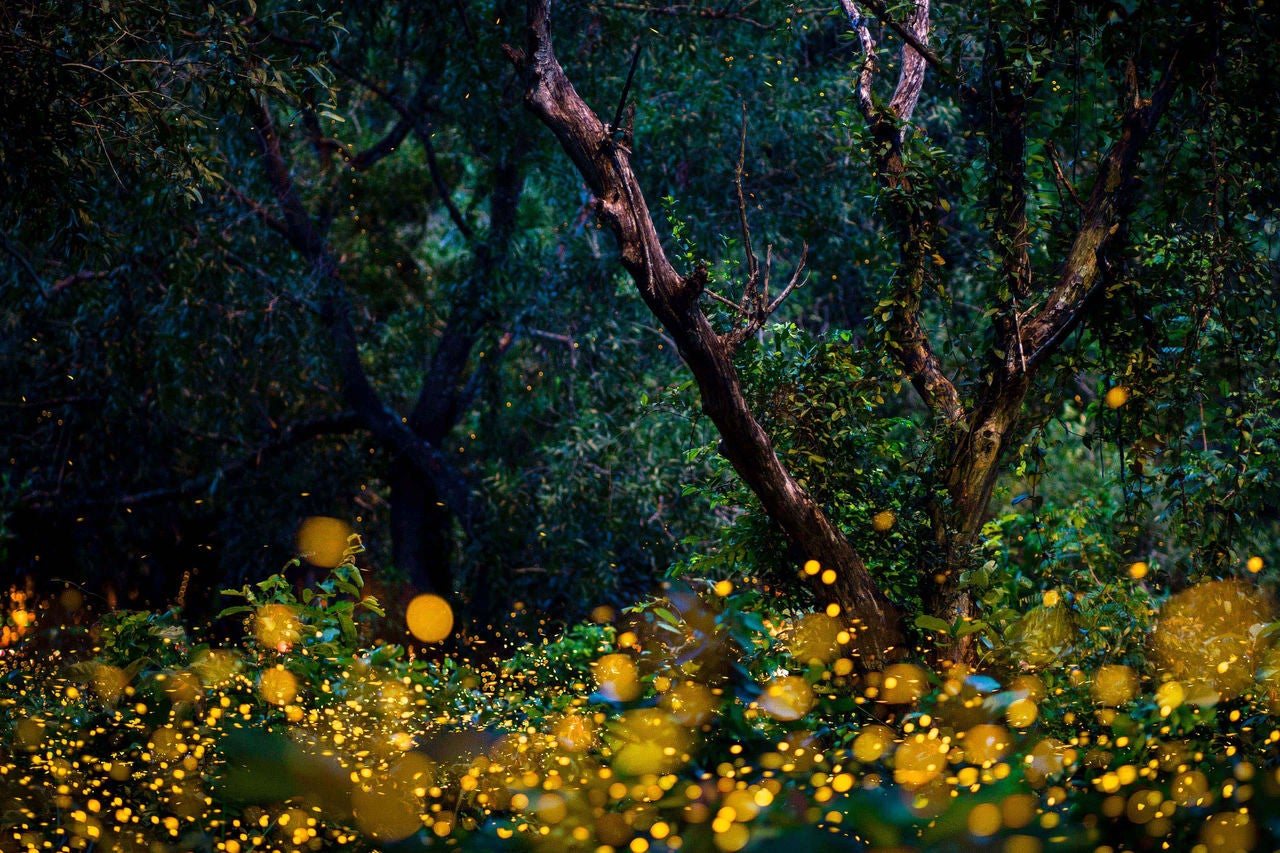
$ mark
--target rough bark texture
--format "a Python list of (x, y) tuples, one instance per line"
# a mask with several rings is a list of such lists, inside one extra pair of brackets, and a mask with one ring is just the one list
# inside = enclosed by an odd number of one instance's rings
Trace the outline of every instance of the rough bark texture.
[(698, 303), (707, 276), (700, 268), (684, 276), (675, 270), (664, 252), (632, 164), (632, 151), (615, 140), (613, 131), (581, 99), (557, 61), (550, 37), (550, 0), (531, 0), (529, 7), (529, 39), (526, 53), (510, 52), (527, 81), (526, 103), (556, 136), (595, 194), (599, 216), (614, 231), (623, 264), (632, 276), (645, 302), (675, 341), (699, 388), (703, 409), (721, 433), (721, 451), (760, 500), (763, 507), (802, 553), (834, 571), (835, 582), (824, 585), (821, 574), (809, 578), (820, 601), (838, 604), (846, 618), (857, 625), (856, 642), (865, 665), (875, 665), (904, 642), (900, 614), (877, 587), (858, 553), (777, 458), (770, 440), (750, 411), (732, 360), (732, 336), (716, 333)]

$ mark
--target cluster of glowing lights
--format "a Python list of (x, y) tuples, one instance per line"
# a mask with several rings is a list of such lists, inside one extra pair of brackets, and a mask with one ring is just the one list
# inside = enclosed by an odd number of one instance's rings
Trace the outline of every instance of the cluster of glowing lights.
[[(581, 682), (541, 685), (533, 672), (476, 666), (455, 685), (413, 677), (395, 658), (378, 663), (361, 658), (315, 682), (307, 681), (309, 626), (288, 606), (268, 603), (251, 614), (252, 647), (191, 649), (186, 666), (149, 674), (99, 661), (54, 675), (17, 672), (23, 692), (57, 684), (56, 702), (12, 717), (0, 784), (19, 784), (28, 800), (5, 828), (14, 849), (175, 849), (205, 836), (219, 853), (380, 846), (488, 833), (543, 849), (609, 851), (741, 850), (787, 821), (861, 839), (868, 792), (885, 792), (916, 821), (901, 844), (924, 846), (935, 823), (1015, 853), (1052, 849), (1061, 834), (1070, 799), (1084, 790), (1097, 797), (1099, 827), (1129, 827), (1157, 848), (1191, 819), (1191, 841), (1209, 853), (1255, 849), (1262, 835), (1253, 810), (1260, 796), (1280, 797), (1280, 776), (1238, 753), (1226, 782), (1210, 774), (1211, 760), (1187, 740), (1186, 720), (1229, 701), (1268, 708), (1277, 654), (1258, 629), (1275, 618), (1253, 589), (1239, 582), (1214, 582), (1179, 592), (1162, 609), (1149, 645), (1156, 667), (1149, 673), (1119, 662), (1014, 675), (1001, 684), (957, 666), (936, 672), (912, 661), (891, 662), (879, 672), (858, 672), (850, 629), (837, 613), (805, 613), (770, 630), (795, 667), (761, 675), (752, 692), (729, 686), (715, 611), (727, 594), (712, 584), (706, 601), (680, 600), (676, 623), (651, 631), (606, 608), (595, 613), (612, 640), (602, 645)], [(306, 781), (297, 796), (255, 806), (231, 806), (223, 796), (227, 737), (265, 725), (289, 734), (281, 775)], [(453, 611), (443, 598), (425, 594), (409, 603), (404, 620), (417, 642), (438, 644), (453, 635)], [(727, 742), (716, 733), (732, 720), (751, 725), (759, 743)], [(556, 711), (531, 721), (521, 704), (533, 691)], [(1064, 595), (1049, 590), (1036, 612), (1065, 614)], [(1087, 711), (1061, 716), (1056, 709), (1065, 690)], [(1256, 740), (1280, 746), (1278, 730)]]

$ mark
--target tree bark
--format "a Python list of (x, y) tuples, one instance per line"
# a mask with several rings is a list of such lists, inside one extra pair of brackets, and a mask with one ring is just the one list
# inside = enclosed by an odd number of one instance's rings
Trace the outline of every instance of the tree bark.
[(698, 268), (684, 276), (676, 271), (666, 256), (632, 165), (632, 153), (625, 143), (583, 102), (556, 59), (550, 36), (550, 0), (530, 0), (527, 52), (509, 51), (527, 81), (526, 103), (558, 139), (596, 196), (598, 214), (613, 232), (619, 245), (622, 264), (632, 276), (644, 301), (676, 343), (699, 388), (703, 409), (721, 434), (721, 451), (797, 549), (829, 571), (804, 576), (820, 602), (836, 605), (854, 630), (855, 643), (864, 666), (877, 666), (904, 644), (901, 614), (877, 587), (859, 554), (779, 460), (767, 435), (750, 410), (731, 359), (733, 333), (722, 335), (713, 328), (698, 302), (706, 282), (706, 269)]

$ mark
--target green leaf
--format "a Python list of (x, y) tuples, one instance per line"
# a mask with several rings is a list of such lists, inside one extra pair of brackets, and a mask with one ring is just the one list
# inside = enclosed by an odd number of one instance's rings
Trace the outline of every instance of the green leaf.
[(937, 617), (929, 615), (921, 615), (916, 617), (914, 624), (918, 628), (940, 634), (950, 634), (950, 627), (947, 622)]

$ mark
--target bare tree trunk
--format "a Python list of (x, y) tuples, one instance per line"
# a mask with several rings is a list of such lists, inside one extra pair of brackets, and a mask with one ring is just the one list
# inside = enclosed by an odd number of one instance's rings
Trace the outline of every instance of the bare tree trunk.
[(453, 582), (452, 565), (454, 550), (453, 516), (438, 496), (430, 481), (401, 459), (395, 457), (389, 466), (388, 483), (390, 490), (390, 522), (393, 565), (407, 576), (415, 588), (443, 596), (451, 595)]
[[(598, 214), (618, 239), (622, 264), (632, 276), (644, 301), (676, 342), (698, 385), (704, 410), (721, 434), (721, 451), (797, 549), (829, 571), (805, 577), (820, 602), (837, 605), (855, 631), (856, 644), (864, 666), (877, 666), (905, 642), (901, 615), (873, 581), (860, 555), (778, 459), (770, 440), (750, 410), (731, 358), (734, 345), (741, 340), (741, 328), (722, 335), (714, 329), (698, 303), (707, 281), (705, 268), (681, 276), (666, 256), (633, 167), (626, 129), (607, 126), (582, 100), (560, 66), (550, 38), (550, 0), (532, 0), (529, 4), (529, 39), (526, 52), (508, 51), (527, 80), (526, 103), (557, 137), (597, 197)], [(752, 314), (757, 328), (770, 309), (763, 309)]]

